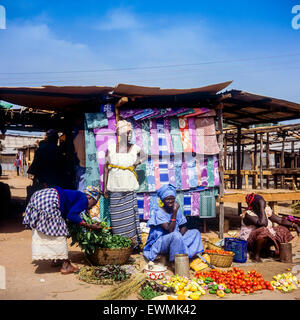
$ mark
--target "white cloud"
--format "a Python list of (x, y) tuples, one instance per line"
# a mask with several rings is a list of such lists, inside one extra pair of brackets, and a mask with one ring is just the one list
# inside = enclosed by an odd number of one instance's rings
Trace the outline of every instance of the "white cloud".
[(99, 23), (95, 25), (96, 29), (105, 31), (118, 30), (136, 29), (142, 26), (142, 24), (137, 18), (134, 14), (127, 10), (123, 9), (115, 9), (110, 11), (109, 11), (104, 19)]

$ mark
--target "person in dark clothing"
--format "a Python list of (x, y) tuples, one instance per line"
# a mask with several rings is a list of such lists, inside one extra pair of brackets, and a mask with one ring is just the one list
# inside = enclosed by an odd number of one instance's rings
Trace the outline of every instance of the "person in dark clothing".
[(55, 186), (59, 186), (64, 187), (64, 178), (66, 170), (64, 158), (57, 144), (58, 142), (58, 133), (55, 129), (51, 129), (46, 132), (46, 141), (40, 144), (35, 154), (33, 162), (28, 170), (28, 174), (34, 175), (34, 180), (36, 184), (45, 188), (49, 188)]

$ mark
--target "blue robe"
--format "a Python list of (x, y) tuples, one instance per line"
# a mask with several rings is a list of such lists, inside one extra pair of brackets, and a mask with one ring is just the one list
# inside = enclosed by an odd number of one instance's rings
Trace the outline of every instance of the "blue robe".
[(176, 226), (173, 232), (169, 233), (160, 225), (170, 222), (171, 216), (161, 208), (158, 208), (151, 216), (147, 224), (150, 229), (149, 235), (142, 254), (150, 261), (154, 261), (158, 254), (169, 254), (169, 261), (174, 261), (175, 257), (175, 254), (188, 254), (189, 258), (191, 258), (197, 254), (204, 251), (200, 233), (197, 229), (187, 230), (183, 236), (178, 229), (187, 223), (187, 221), (181, 210), (177, 211)]

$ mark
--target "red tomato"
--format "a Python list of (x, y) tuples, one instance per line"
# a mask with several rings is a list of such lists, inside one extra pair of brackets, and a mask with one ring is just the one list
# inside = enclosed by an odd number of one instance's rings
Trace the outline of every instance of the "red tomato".
[(250, 288), (250, 293), (253, 293), (254, 292), (253, 288)]
[(264, 285), (265, 283), (265, 286), (270, 286), (270, 282), (269, 281), (265, 281)]
[(242, 291), (238, 288), (236, 290), (237, 295), (238, 294)]
[(271, 285), (267, 287), (269, 291), (270, 290), (273, 291), (274, 289), (275, 288)]

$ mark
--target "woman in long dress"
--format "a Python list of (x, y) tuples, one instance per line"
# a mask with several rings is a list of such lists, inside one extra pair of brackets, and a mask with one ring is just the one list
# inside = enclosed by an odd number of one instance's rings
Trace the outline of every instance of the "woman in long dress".
[(161, 254), (168, 254), (170, 262), (174, 261), (176, 254), (188, 254), (189, 258), (191, 258), (204, 251), (200, 232), (196, 229), (189, 230), (187, 227), (187, 221), (181, 210), (179, 205), (176, 201), (176, 187), (170, 184), (162, 187), (156, 192), (163, 203), (163, 207), (159, 207), (150, 217), (148, 224), (150, 230), (145, 247), (144, 248), (143, 254), (149, 261), (154, 261), (157, 256)]
[(66, 220), (94, 230), (100, 229), (99, 225), (95, 224), (89, 225), (80, 217), (80, 213), (86, 209), (90, 209), (97, 203), (99, 196), (99, 190), (94, 187), (87, 187), (84, 192), (64, 189), (57, 187), (53, 188), (46, 188), (35, 192), (32, 196), (26, 208), (23, 224), (32, 229), (32, 260), (52, 260), (52, 266), (61, 265), (60, 273), (65, 274), (76, 272), (77, 268), (72, 265), (68, 257), (68, 251), (67, 240), (68, 232)]
[(132, 135), (132, 128), (131, 124), (125, 120), (120, 120), (117, 124), (118, 143), (111, 142), (106, 153), (106, 162), (104, 170), (103, 189), (104, 198), (110, 198), (110, 214), (112, 233), (128, 237), (133, 240), (134, 244), (135, 250), (139, 252), (139, 246), (141, 243), (141, 236), (136, 192), (139, 188), (139, 185), (135, 168), (145, 160), (145, 154), (139, 146), (130, 143)]

